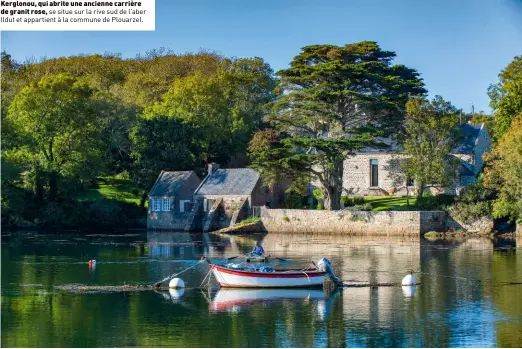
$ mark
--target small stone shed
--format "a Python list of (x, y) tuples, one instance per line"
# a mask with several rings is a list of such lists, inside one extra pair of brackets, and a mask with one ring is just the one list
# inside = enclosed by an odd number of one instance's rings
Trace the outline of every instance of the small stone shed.
[(147, 224), (147, 228), (160, 229), (169, 229), (184, 230), (188, 217), (191, 212), (193, 203), (192, 199), (194, 190), (199, 186), (201, 182), (198, 176), (192, 171), (162, 171), (158, 177), (149, 194), (149, 200)]
[(194, 201), (201, 201), (201, 209), (204, 213), (204, 230), (208, 230), (225, 227), (240, 221), (241, 219), (250, 215), (252, 206), (264, 206), (269, 198), (269, 191), (267, 187), (262, 185), (262, 181), (258, 172), (252, 169), (247, 168), (225, 169), (219, 169), (217, 165), (213, 163), (213, 166), (209, 166), (209, 173), (194, 193)]

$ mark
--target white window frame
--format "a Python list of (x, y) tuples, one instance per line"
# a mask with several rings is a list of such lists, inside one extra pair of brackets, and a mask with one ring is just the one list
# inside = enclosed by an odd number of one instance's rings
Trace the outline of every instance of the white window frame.
[(185, 205), (186, 203), (190, 203), (192, 201), (190, 200), (179, 200), (179, 205), (180, 211), (178, 212), (183, 213), (185, 212)]
[[(375, 159), (370, 159), (370, 188), (379, 188), (379, 181), (380, 183), (379, 176), (379, 159), (377, 159), (373, 158)], [(376, 175), (377, 183), (373, 183), (374, 172), (373, 171), (373, 166), (376, 166)], [(372, 163), (375, 161), (375, 164)]]
[(166, 198), (163, 198), (161, 201), (161, 210), (167, 212), (171, 210), (171, 203), (170, 199)]
[(160, 203), (160, 199), (152, 198), (151, 198), (152, 210), (154, 212), (159, 212), (161, 208)]

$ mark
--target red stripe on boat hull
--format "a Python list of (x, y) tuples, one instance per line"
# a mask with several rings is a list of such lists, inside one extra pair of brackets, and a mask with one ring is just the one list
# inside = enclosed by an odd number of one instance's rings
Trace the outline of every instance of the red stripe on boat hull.
[(324, 284), (312, 284), (308, 285), (290, 286), (286, 285), (276, 286), (265, 286), (259, 287), (261, 286), (241, 285), (227, 284), (218, 282), (219, 286), (223, 288), (243, 288), (247, 289), (268, 288), (278, 288), (282, 289), (295, 288), (309, 289), (318, 288), (322, 288)]
[(304, 271), (300, 272), (294, 272), (290, 273), (286, 272), (250, 272), (238, 270), (233, 270), (226, 268), (220, 267), (216, 265), (211, 265), (211, 268), (216, 269), (220, 272), (228, 274), (246, 277), (272, 278), (308, 278), (313, 277), (324, 276), (327, 272), (316, 272), (318, 271), (308, 272)]

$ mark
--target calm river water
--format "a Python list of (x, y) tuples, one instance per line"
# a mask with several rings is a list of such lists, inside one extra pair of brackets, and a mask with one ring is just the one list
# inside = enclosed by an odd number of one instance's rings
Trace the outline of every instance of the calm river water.
[[(228, 237), (182, 233), (139, 233), (123, 235), (81, 234), (43, 234), (35, 232), (3, 234), (1, 250), (1, 347), (358, 347), (522, 347), (522, 284), (505, 284), (522, 281), (522, 246), (516, 246), (516, 241), (494, 241), (477, 239), (433, 242), (416, 239), (371, 238), (307, 235), (284, 235), (272, 234), (250, 237)], [(225, 259), (249, 251), (256, 239), (261, 239), (266, 251), (293, 262), (274, 262), (288, 266), (308, 266), (310, 260), (330, 258), (335, 271), (344, 281), (399, 282), (409, 269), (418, 270), (417, 281), (423, 283), (414, 289), (397, 287), (349, 288), (334, 293), (317, 290), (221, 290), (199, 286), (208, 272), (208, 265), (202, 264), (180, 275), (188, 287), (182, 292), (162, 292), (156, 291), (79, 293), (67, 289), (71, 284), (96, 285), (150, 284), (194, 264), (204, 254), (216, 262), (225, 263)], [(87, 260), (97, 259), (96, 267), (90, 270)]]

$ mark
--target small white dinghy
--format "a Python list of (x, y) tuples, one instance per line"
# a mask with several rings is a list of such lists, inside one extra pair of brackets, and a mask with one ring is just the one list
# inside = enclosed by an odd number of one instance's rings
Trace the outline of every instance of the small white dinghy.
[(251, 266), (231, 265), (225, 267), (213, 264), (209, 264), (212, 272), (220, 286), (227, 288), (283, 288), (306, 287), (322, 287), (325, 279), (326, 271), (321, 271), (316, 268), (285, 270), (275, 270), (270, 267), (255, 268)]

